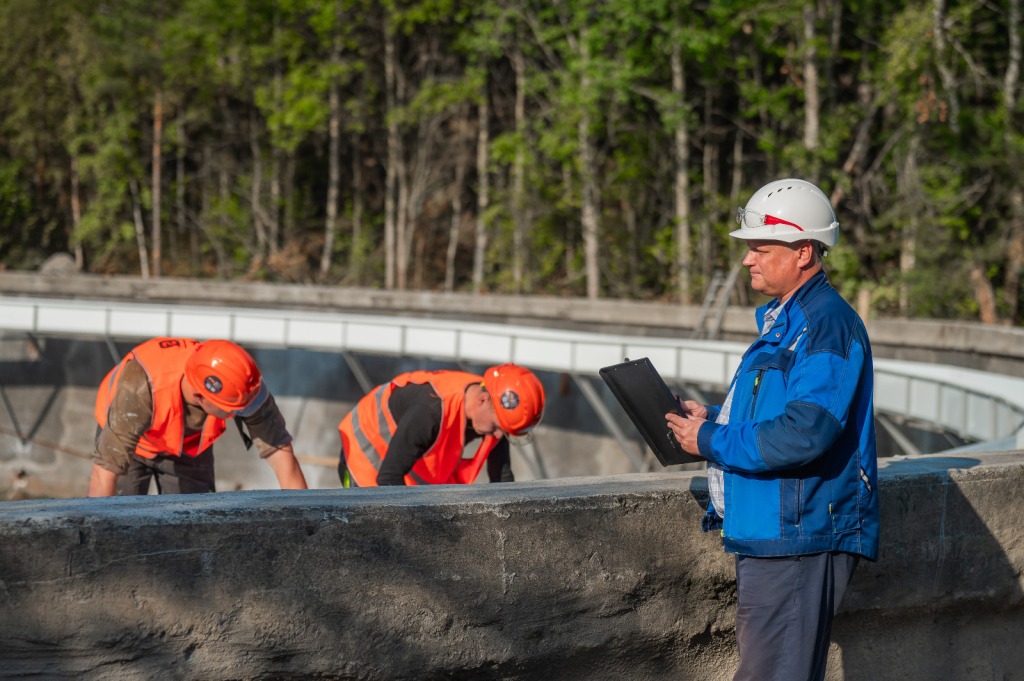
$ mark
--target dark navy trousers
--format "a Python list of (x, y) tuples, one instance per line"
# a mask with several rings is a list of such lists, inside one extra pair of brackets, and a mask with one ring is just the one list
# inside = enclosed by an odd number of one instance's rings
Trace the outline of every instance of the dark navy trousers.
[(146, 495), (149, 491), (151, 480), (155, 481), (157, 494), (186, 494), (215, 492), (215, 481), (213, 448), (211, 447), (196, 457), (159, 455), (153, 459), (146, 459), (133, 453), (128, 469), (125, 474), (118, 477), (116, 494), (120, 496), (139, 495)]
[(832, 621), (859, 560), (858, 556), (846, 553), (821, 553), (811, 555), (764, 558), (736, 555), (738, 606), (736, 624), (737, 643), (740, 661), (733, 681), (819, 681), (824, 678), (829, 647)]

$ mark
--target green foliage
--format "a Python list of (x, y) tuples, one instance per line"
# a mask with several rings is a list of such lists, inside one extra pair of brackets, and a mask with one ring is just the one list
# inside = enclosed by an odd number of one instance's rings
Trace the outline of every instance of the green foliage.
[[(938, 50), (933, 2), (844, 1), (836, 34), (829, 3), (816, 3), (813, 45), (805, 44), (803, 0), (711, 0), (698, 4), (661, 0), (500, 0), (472, 3), (461, 0), (162, 0), (6, 0), (0, 11), (0, 251), (7, 267), (29, 266), (80, 240), (91, 270), (138, 271), (136, 207), (147, 230), (152, 225), (154, 128), (163, 122), (161, 213), (165, 224), (185, 220), (184, 247), (169, 271), (310, 281), (295, 270), (318, 267), (326, 212), (332, 90), (338, 94), (342, 218), (334, 241), (329, 280), (373, 286), (383, 283), (386, 192), (411, 197), (415, 208), (425, 286), (438, 286), (455, 195), (471, 214), (481, 185), (475, 161), (479, 107), (486, 101), (490, 117), (487, 288), (510, 291), (515, 172), (523, 172), (527, 215), (524, 283), (530, 291), (577, 295), (587, 291), (581, 221), (584, 177), (595, 181), (601, 286), (614, 295), (654, 299), (676, 295), (676, 134), (687, 133), (693, 252), (712, 261), (690, 263), (696, 295), (713, 269), (728, 269), (736, 254), (727, 216), (761, 184), (782, 174), (811, 176), (835, 196), (844, 239), (827, 260), (832, 278), (849, 299), (868, 289), (878, 313), (976, 318), (980, 309), (969, 273), (982, 272), (999, 297), (1010, 290), (1017, 273), (1007, 243), (1020, 237), (1011, 218), (1024, 156), (1024, 105), (1018, 77), (1014, 110), (1007, 109), (1003, 84), (1009, 64), (1009, 27), (1004, 10), (991, 3), (945, 2), (945, 51)], [(804, 144), (806, 48), (813, 47), (820, 80), (820, 136), (814, 150)], [(404, 156), (388, 187), (388, 122), (398, 122)], [(459, 236), (458, 286), (468, 286), (473, 235), (464, 227)], [(393, 38), (395, 91), (386, 92), (384, 30)], [(254, 243), (260, 227), (275, 240), (280, 266)], [(358, 240), (348, 229), (356, 195), (365, 206)], [(680, 57), (686, 94), (674, 91), (673, 55)], [(901, 258), (913, 242), (915, 267), (901, 272)], [(463, 186), (455, 187), (456, 165), (469, 154)], [(997, 302), (1018, 324), (1024, 307)], [(525, 120), (516, 121), (516, 94), (523, 95)], [(523, 93), (516, 93), (516, 64), (523, 64)], [(75, 231), (71, 205), (82, 209)]]

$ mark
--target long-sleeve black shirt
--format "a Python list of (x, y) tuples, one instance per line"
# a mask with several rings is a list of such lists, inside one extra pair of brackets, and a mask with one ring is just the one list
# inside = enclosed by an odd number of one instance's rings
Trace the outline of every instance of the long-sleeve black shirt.
[[(379, 470), (377, 478), (378, 485), (405, 485), (404, 477), (438, 438), (443, 417), (443, 403), (430, 384), (408, 384), (394, 389), (389, 399), (389, 407), (397, 426)], [(486, 463), (490, 482), (513, 482), (514, 477), (511, 469), (509, 443), (503, 437), (492, 450)], [(467, 420), (465, 440), (467, 444), (481, 437)]]

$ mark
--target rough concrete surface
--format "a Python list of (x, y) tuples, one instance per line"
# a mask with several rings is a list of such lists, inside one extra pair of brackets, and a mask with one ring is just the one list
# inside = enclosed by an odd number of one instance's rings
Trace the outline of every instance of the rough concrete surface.
[[(11, 502), (0, 506), (0, 667), (5, 678), (168, 679), (729, 679), (734, 667), (734, 572), (716, 537), (697, 529), (705, 494), (700, 473), (663, 473), (494, 485), (416, 489), (257, 491), (211, 495)], [(1024, 614), (1021, 594), (1024, 452), (963, 457), (922, 457), (886, 461), (881, 484), (883, 529), (880, 561), (860, 566), (834, 630), (829, 679), (1024, 679)]]

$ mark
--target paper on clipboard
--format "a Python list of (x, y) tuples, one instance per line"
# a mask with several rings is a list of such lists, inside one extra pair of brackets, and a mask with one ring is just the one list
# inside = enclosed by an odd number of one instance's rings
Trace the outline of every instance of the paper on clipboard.
[(685, 452), (669, 429), (664, 415), (671, 412), (680, 413), (676, 398), (647, 357), (601, 368), (599, 373), (659, 461), (664, 466), (701, 462), (702, 458)]

